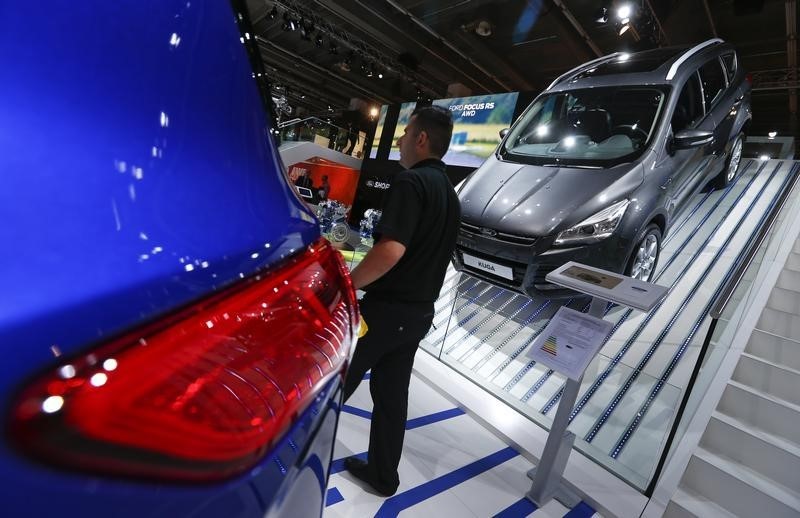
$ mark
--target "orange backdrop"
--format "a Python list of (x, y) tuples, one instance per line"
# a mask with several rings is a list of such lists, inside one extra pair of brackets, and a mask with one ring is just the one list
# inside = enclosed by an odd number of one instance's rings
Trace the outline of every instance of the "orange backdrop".
[(346, 205), (352, 205), (354, 200), (360, 174), (358, 170), (319, 157), (315, 157), (306, 161), (295, 164), (289, 168), (289, 176), (292, 181), (296, 179), (300, 170), (305, 169), (312, 181), (314, 189), (318, 189), (322, 183), (322, 176), (326, 174), (331, 188), (328, 198), (338, 201)]

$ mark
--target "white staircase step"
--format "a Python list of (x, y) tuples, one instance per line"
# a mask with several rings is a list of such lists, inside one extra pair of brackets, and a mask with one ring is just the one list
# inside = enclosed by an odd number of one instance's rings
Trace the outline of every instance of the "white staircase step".
[(784, 268), (780, 274), (776, 282), (776, 286), (784, 289), (791, 290), (796, 292), (800, 291), (800, 271), (795, 271)]
[(800, 315), (789, 313), (777, 310), (769, 307), (765, 307), (756, 325), (756, 328), (789, 338), (800, 338)]
[(799, 254), (800, 254), (800, 239), (796, 240), (794, 245), (793, 248), (793, 252)]
[(753, 427), (785, 439), (794, 444), (800, 446), (800, 407), (732, 380), (730, 380), (724, 391), (717, 408), (718, 411), (744, 422)]
[(796, 518), (800, 512), (800, 495), (771, 482), (738, 463), (698, 447), (688, 465), (681, 485), (692, 491), (702, 495), (735, 515), (746, 517)]
[(800, 492), (800, 447), (792, 444), (748, 426), (744, 423), (720, 413), (716, 412), (712, 415), (701, 441), (701, 446), (712, 453), (723, 456), (745, 466), (764, 477), (794, 492)]
[(800, 284), (796, 290), (787, 289), (776, 286), (772, 289), (767, 302), (766, 307), (794, 315), (800, 314), (800, 290)]
[(784, 268), (786, 270), (796, 271), (800, 271), (800, 253), (794, 252), (790, 252), (785, 263)]
[(779, 365), (743, 352), (731, 379), (796, 405), (800, 405), (800, 371)]
[(703, 518), (707, 517), (722, 518), (736, 518), (738, 517), (703, 496), (693, 492), (686, 488), (679, 487), (673, 496), (664, 513), (662, 518)]
[(773, 363), (785, 366), (796, 370), (800, 370), (800, 341), (796, 341), (782, 337), (760, 330), (754, 330), (749, 340), (745, 350), (748, 353)]

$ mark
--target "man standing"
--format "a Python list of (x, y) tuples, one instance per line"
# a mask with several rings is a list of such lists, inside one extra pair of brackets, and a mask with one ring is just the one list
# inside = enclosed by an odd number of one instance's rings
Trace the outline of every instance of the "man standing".
[(369, 328), (368, 333), (359, 341), (345, 380), (344, 399), (348, 399), (371, 368), (370, 387), (373, 405), (367, 462), (351, 456), (344, 461), (347, 470), (383, 496), (395, 494), (399, 485), (398, 467), (402, 450), (408, 405), (408, 389), (415, 354), (420, 341), (430, 328), (434, 313), (434, 303), (438, 297), (455, 243), (460, 217), (458, 197), (445, 173), (445, 165), (441, 159), (449, 147), (453, 125), (449, 110), (435, 106), (421, 108), (413, 115), (398, 142), (401, 157), (400, 164), (409, 169), (394, 177), (379, 223), (373, 233), (377, 242), (351, 274), (355, 287), (366, 292), (359, 308)]

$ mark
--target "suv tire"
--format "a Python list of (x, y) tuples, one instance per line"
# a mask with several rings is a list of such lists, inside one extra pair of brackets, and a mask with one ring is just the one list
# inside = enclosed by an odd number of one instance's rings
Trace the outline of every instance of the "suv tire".
[(723, 189), (735, 178), (740, 164), (744, 139), (743, 133), (740, 132), (735, 138), (731, 146), (731, 150), (725, 162), (724, 168), (714, 180), (713, 186), (717, 189)]
[(653, 278), (658, 262), (662, 237), (662, 233), (659, 226), (654, 223), (650, 223), (640, 235), (627, 262), (625, 271), (625, 275), (644, 281), (650, 282)]

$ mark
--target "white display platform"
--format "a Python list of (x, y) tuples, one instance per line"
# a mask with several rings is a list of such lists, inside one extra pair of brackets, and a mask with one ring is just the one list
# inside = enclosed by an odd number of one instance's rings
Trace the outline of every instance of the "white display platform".
[[(649, 480), (708, 327), (707, 307), (723, 283), (737, 256), (756, 231), (762, 214), (767, 210), (795, 163), (786, 161), (749, 161), (744, 161), (734, 182), (726, 190), (705, 192), (696, 196), (665, 238), (654, 282), (669, 287), (668, 297), (648, 314), (619, 307), (609, 307), (604, 318), (614, 324), (615, 330), (586, 372), (569, 429), (577, 435), (576, 447), (636, 486), (643, 487)], [(433, 326), (421, 348), (531, 419), (549, 428), (565, 378), (524, 355), (560, 305), (585, 312), (587, 299), (555, 301), (527, 297), (450, 270), (436, 307)]]

